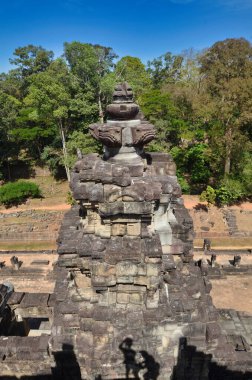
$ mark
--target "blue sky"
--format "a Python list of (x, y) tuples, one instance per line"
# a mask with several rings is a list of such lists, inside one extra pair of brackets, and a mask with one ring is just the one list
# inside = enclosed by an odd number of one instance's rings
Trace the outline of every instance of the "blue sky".
[(140, 57), (144, 63), (168, 51), (179, 53), (185, 49), (194, 48), (198, 50), (211, 46), (216, 41), (234, 37), (244, 37), (252, 42), (252, 0), (112, 0), (0, 0), (0, 72), (10, 70), (9, 60), (15, 48), (29, 44), (40, 45), (47, 49), (53, 50), (56, 56), (62, 55), (64, 42), (78, 41), (99, 44), (112, 47), (120, 57), (127, 55)]

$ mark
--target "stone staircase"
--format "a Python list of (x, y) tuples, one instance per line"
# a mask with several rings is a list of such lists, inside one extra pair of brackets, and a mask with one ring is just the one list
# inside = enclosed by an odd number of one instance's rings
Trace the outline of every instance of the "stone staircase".
[(227, 209), (223, 209), (222, 211), (224, 219), (226, 220), (227, 226), (229, 230), (229, 235), (240, 235), (239, 231), (237, 226), (235, 213), (233, 210)]
[(58, 234), (59, 227), (63, 218), (64, 212), (53, 211), (43, 212), (38, 212), (34, 210), (27, 210), (14, 213), (6, 214), (0, 214), (0, 242), (3, 241), (56, 241)]

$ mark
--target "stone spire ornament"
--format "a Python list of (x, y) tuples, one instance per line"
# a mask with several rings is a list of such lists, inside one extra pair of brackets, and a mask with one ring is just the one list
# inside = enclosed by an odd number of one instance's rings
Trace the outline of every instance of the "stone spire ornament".
[(146, 121), (144, 122), (137, 118), (139, 111), (139, 107), (133, 100), (133, 93), (131, 88), (127, 82), (116, 85), (113, 97), (113, 103), (107, 106), (107, 113), (108, 119), (106, 124), (94, 124), (90, 126), (90, 131), (93, 137), (104, 145), (105, 152), (104, 157), (107, 160), (115, 162), (136, 163), (141, 163), (141, 157), (143, 153), (143, 146), (153, 140), (155, 136), (155, 131), (154, 126)]

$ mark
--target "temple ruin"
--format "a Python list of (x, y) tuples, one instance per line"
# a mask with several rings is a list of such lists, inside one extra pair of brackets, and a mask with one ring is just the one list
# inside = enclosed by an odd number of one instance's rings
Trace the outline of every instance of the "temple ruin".
[(15, 310), (19, 318), (33, 316), (36, 301), (41, 313), (46, 331), (36, 336), (8, 336), (8, 324), (3, 324), (0, 340), (0, 349), (2, 361), (0, 379), (20, 377), (46, 379), (117, 380), (121, 379), (177, 380), (252, 379), (252, 357), (249, 344), (244, 336), (239, 334), (232, 338), (231, 333), (225, 330), (226, 323), (220, 323), (220, 316), (210, 297), (211, 286), (208, 276), (208, 265), (205, 261), (195, 262), (193, 258), (193, 239), (194, 235), (192, 219), (184, 206), (176, 174), (176, 168), (171, 155), (164, 153), (146, 153), (143, 147), (155, 138), (155, 128), (141, 116), (138, 105), (134, 103), (132, 90), (126, 82), (116, 86), (113, 97), (113, 103), (107, 107), (107, 123), (90, 125), (91, 135), (104, 145), (104, 153), (102, 157), (97, 154), (84, 155), (76, 162), (71, 177), (71, 189), (76, 203), (64, 217), (58, 239), (58, 259), (53, 272), (56, 282), (53, 294), (38, 297), (13, 293), (9, 299), (9, 313), (5, 320), (13, 321)]

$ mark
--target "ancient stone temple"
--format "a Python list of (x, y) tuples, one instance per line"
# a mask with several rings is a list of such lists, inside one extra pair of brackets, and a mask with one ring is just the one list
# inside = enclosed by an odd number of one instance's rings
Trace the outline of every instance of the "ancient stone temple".
[(68, 374), (77, 372), (82, 379), (190, 379), (214, 379), (211, 358), (217, 363), (234, 366), (247, 358), (236, 359), (237, 353), (221, 330), (217, 322), (218, 315), (209, 295), (211, 288), (204, 265), (196, 266), (192, 259), (193, 223), (183, 204), (180, 187), (177, 181), (175, 164), (169, 154), (144, 152), (144, 146), (155, 138), (155, 128), (139, 116), (139, 108), (134, 102), (131, 88), (125, 82), (115, 88), (112, 104), (107, 107), (108, 121), (104, 124), (95, 124), (90, 127), (91, 135), (104, 145), (104, 155), (88, 154), (76, 162), (72, 175), (71, 188), (78, 205), (65, 215), (59, 238), (59, 260), (56, 268), (57, 280), (55, 290), (56, 301), (50, 351), (54, 353), (74, 353), (75, 360), (62, 363), (55, 371), (59, 371), (59, 378), (70, 378)]
[[(175, 164), (168, 153), (146, 153), (143, 147), (155, 137), (155, 128), (141, 117), (138, 106), (133, 102), (133, 95), (130, 86), (124, 83), (116, 87), (112, 104), (107, 107), (108, 122), (90, 126), (91, 135), (104, 145), (104, 153), (102, 157), (97, 154), (80, 155), (71, 176), (71, 188), (77, 203), (64, 217), (58, 240), (58, 260), (54, 268), (55, 288), (53, 294), (26, 294), (14, 292), (8, 300), (6, 315), (0, 313), (0, 346), (1, 368), (0, 379), (77, 380), (119, 380), (130, 379), (159, 380), (229, 380), (252, 379), (252, 356), (244, 335), (229, 336), (219, 323), (219, 315), (210, 298), (211, 285), (207, 277), (208, 262), (195, 263), (193, 259), (193, 223), (183, 204), (180, 187), (177, 181)], [(35, 312), (47, 320), (50, 330), (39, 336), (14, 336), (7, 325), (13, 323), (13, 312), (21, 319), (33, 316)], [(5, 288), (0, 296), (5, 300)], [(14, 327), (18, 327), (18, 320)]]

